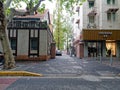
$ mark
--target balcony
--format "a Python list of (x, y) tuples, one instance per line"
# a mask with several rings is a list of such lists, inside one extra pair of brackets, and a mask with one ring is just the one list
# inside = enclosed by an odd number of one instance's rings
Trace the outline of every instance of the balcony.
[(88, 14), (88, 16), (95, 16), (97, 13), (97, 11), (95, 7), (93, 7)]
[(94, 23), (89, 23), (87, 26), (87, 28), (97, 28), (96, 24)]
[(7, 28), (10, 29), (47, 29), (47, 22), (33, 21), (27, 20), (21, 21), (23, 20), (19, 21), (21, 20), (13, 20), (9, 23)]

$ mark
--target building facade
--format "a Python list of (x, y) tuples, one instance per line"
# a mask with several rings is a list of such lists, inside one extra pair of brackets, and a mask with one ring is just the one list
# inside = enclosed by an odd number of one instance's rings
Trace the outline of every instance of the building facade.
[[(76, 20), (77, 22), (79, 21), (79, 23), (77, 23), (79, 27), (79, 32), (78, 39), (75, 38), (74, 45), (74, 46), (79, 49), (76, 49), (76, 52), (79, 52), (77, 56), (81, 58), (84, 57), (95, 57), (99, 55), (101, 55), (104, 57), (110, 56), (110, 54), (111, 54), (116, 57), (120, 57), (120, 35), (119, 37), (120, 29), (120, 9), (119, 11), (120, 6), (120, 2), (117, 0), (86, 0), (83, 4), (83, 5), (76, 8), (76, 10), (78, 14), (79, 20)], [(82, 55), (79, 54), (83, 53), (82, 54)], [(77, 40), (77, 44), (76, 42)]]
[(33, 15), (25, 16), (15, 16), (8, 25), (7, 31), (8, 29), (8, 35), (10, 42), (11, 47), (13, 54), (14, 55), (16, 60), (47, 60), (51, 58), (55, 58), (55, 45), (52, 33), (49, 26), (50, 26), (51, 22), (50, 23), (49, 11), (45, 11), (45, 13), (41, 15), (37, 13)]

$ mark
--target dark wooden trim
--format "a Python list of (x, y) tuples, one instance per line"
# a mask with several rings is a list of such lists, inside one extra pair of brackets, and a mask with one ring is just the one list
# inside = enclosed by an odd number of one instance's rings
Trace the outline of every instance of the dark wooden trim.
[(16, 57), (17, 55), (18, 49), (17, 51), (18, 43), (18, 29), (16, 29)]
[[(34, 57), (35, 56), (39, 57), (39, 29), (37, 30), (38, 36), (37, 37), (33, 36), (35, 37), (31, 37), (31, 28), (29, 31), (29, 42), (28, 55), (29, 57), (32, 56)], [(38, 53), (31, 53), (30, 43), (31, 44), (30, 42), (31, 38), (37, 38), (38, 43), (37, 47), (38, 45), (37, 49), (38, 47), (37, 52)]]
[(37, 50), (38, 54), (39, 57), (39, 51), (40, 45), (39, 47), (40, 41), (39, 43), (40, 39), (39, 41), (40, 37), (40, 30), (38, 28), (38, 52)]
[[(8, 34), (9, 42), (12, 43), (9, 41), (13, 38), (15, 38), (16, 42), (15, 53), (12, 54), (16, 56), (17, 56), (17, 43), (18, 39), (17, 41), (18, 37), (18, 33), (17, 29), (8, 29)], [(14, 33), (15, 30), (16, 31), (16, 35), (15, 37), (13, 33)], [(12, 31), (12, 36), (10, 35), (11, 33)], [(9, 45), (11, 46), (11, 44)]]
[(48, 46), (49, 42), (48, 35), (49, 31), (48, 33), (48, 28), (47, 30), (47, 56), (49, 54), (48, 51)]
[(36, 29), (43, 30), (47, 30), (47, 28), (23, 28), (11, 27), (6, 28), (9, 29), (15, 29), (24, 30), (33, 29), (38, 30)]
[(8, 29), (8, 37), (10, 40), (10, 30), (12, 29)]
[(29, 41), (28, 52), (28, 56), (30, 56), (30, 40), (31, 30), (29, 28)]

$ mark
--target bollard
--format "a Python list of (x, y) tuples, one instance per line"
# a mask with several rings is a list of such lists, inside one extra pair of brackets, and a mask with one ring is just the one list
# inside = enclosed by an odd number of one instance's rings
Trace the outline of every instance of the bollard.
[(110, 56), (110, 64), (112, 67), (113, 62), (112, 57), (112, 53)]
[(101, 53), (100, 55), (100, 62), (102, 65)]

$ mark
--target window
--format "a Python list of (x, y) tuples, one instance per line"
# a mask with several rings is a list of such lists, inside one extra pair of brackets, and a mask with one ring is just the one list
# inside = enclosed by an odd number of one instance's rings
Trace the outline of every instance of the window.
[(89, 16), (89, 23), (94, 23), (95, 18), (93, 17), (95, 16)]
[(115, 0), (107, 0), (107, 4), (115, 4)]
[(110, 4), (111, 0), (107, 0), (107, 4)]
[(30, 49), (33, 50), (37, 50), (38, 48), (38, 38), (31, 38), (30, 41)]
[(12, 38), (10, 39), (11, 45), (12, 50), (16, 50), (16, 38)]
[(94, 6), (94, 1), (89, 1), (89, 8), (95, 7)]
[(115, 21), (116, 19), (116, 13), (114, 12), (110, 12), (112, 13), (107, 13), (107, 20), (110, 21)]
[(111, 13), (107, 13), (107, 20), (110, 21), (111, 21)]
[(115, 0), (112, 0), (112, 4), (115, 4)]
[(116, 19), (116, 13), (112, 13), (113, 21), (117, 20)]

